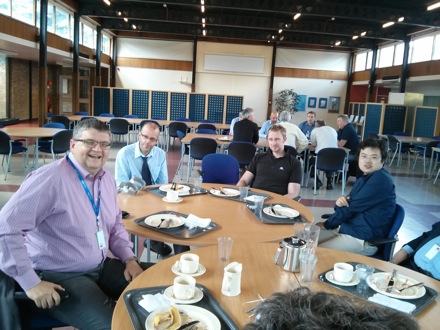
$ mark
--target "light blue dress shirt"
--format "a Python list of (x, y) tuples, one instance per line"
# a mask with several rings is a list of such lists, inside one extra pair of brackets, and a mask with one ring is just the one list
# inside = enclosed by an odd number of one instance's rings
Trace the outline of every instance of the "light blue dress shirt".
[[(116, 158), (115, 171), (116, 184), (118, 185), (122, 182), (128, 182), (134, 176), (142, 178), (143, 155), (140, 150), (139, 146), (139, 142), (137, 142), (122, 148), (118, 153)], [(154, 184), (164, 184), (168, 183), (168, 175), (166, 159), (166, 153), (159, 147), (155, 146), (146, 157), (148, 158), (148, 163), (151, 174), (152, 182)]]
[[(425, 271), (430, 273), (435, 279), (440, 279), (440, 253), (438, 253), (432, 258), (428, 258), (426, 255), (435, 245), (440, 246), (440, 236), (437, 236), (426, 243), (415, 253), (414, 257), (414, 261), (416, 265)], [(414, 251), (408, 244), (402, 247), (407, 251), (409, 255), (413, 255)]]
[[(259, 137), (263, 137), (265, 138), (267, 136), (269, 129), (272, 125), (272, 123), (270, 119), (266, 121), (265, 121), (261, 127), (259, 131)], [(279, 121), (276, 122), (279, 123)]]

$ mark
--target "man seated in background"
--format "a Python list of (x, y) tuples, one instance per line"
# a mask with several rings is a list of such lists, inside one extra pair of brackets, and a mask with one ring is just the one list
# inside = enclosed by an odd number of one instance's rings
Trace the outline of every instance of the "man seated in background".
[(245, 172), (237, 184), (237, 186), (251, 186), (258, 189), (270, 191), (287, 197), (292, 199), (297, 197), (300, 191), (301, 175), (301, 163), (284, 149), (284, 145), (286, 140), (286, 133), (284, 127), (278, 125), (274, 125), (270, 127), (267, 137), (269, 148), (267, 152), (256, 154)]
[(338, 128), (339, 128), (337, 132), (338, 136), (338, 147), (345, 148), (349, 150), (348, 158), (350, 175), (358, 177), (362, 175), (358, 168), (357, 163), (357, 154), (360, 142), (359, 137), (353, 125), (349, 123), (349, 119), (347, 115), (339, 115), (337, 119), (337, 124)]
[(440, 222), (438, 222), (433, 225), (431, 230), (422, 234), (421, 236), (404, 245), (394, 256), (391, 261), (391, 262), (414, 270), (434, 278), (440, 281)]
[(234, 126), (238, 121), (242, 120), (242, 112), (244, 111), (240, 111), (238, 114), (238, 117), (233, 118), (230, 124), (229, 135), (233, 135)]
[(313, 111), (309, 111), (307, 114), (307, 120), (303, 122), (301, 122), (298, 126), (308, 139), (310, 139), (311, 135), (311, 133), (314, 129), (316, 127), (315, 125), (316, 113)]
[[(317, 120), (315, 128), (312, 132), (310, 138), (310, 144), (308, 148), (315, 151), (317, 154), (321, 149), (328, 148), (338, 148), (337, 132), (333, 127), (327, 126), (324, 120)], [(326, 174), (327, 182), (327, 190), (333, 189), (332, 178), (333, 172), (327, 170)], [(314, 157), (310, 157), (309, 162), (309, 167), (315, 164), (316, 158)], [(318, 190), (323, 184), (317, 176), (317, 183), (316, 185)], [(314, 172), (311, 172), (309, 176), (314, 177)]]
[(335, 212), (324, 222), (317, 223), (321, 228), (319, 242), (319, 246), (338, 250), (342, 250), (369, 256), (377, 253), (377, 247), (368, 244), (368, 240), (386, 238), (394, 220), (396, 201), (395, 187), (391, 175), (383, 166), (387, 153), (387, 141), (369, 138), (360, 143), (359, 160), (359, 168), (365, 174), (357, 179), (349, 195), (339, 197), (334, 208)]
[[(143, 179), (147, 185), (164, 184), (168, 183), (168, 175), (166, 157), (165, 151), (158, 147), (156, 145), (160, 135), (160, 128), (155, 122), (146, 122), (140, 129), (138, 136), (138, 142), (129, 145), (122, 148), (118, 153), (116, 158), (115, 169), (116, 184), (118, 185), (123, 182), (129, 182), (133, 176), (139, 177)], [(162, 242), (155, 241), (151, 240), (150, 250), (162, 256), (167, 256), (172, 252), (171, 247)], [(174, 251), (176, 254), (190, 250), (188, 246), (174, 245)]]
[(244, 326), (244, 330), (284, 330), (307, 329), (321, 330), (334, 329), (366, 329), (371, 330), (375, 329), (388, 330), (415, 330), (419, 329), (418, 323), (414, 317), (408, 314), (399, 312), (392, 309), (353, 299), (345, 295), (341, 295), (324, 292), (313, 292), (307, 287), (302, 286), (291, 291), (275, 293), (272, 297), (266, 299), (257, 306), (253, 312), (256, 320)]
[(298, 154), (302, 152), (307, 146), (309, 142), (307, 138), (297, 125), (290, 123), (291, 117), (291, 113), (287, 110), (281, 112), (280, 117), (280, 126), (284, 127), (286, 134), (286, 140), (285, 144), (293, 147), (297, 150)]
[[(90, 119), (78, 122), (74, 129), (69, 155), (30, 173), (0, 212), (0, 307), (2, 314), (0, 321), (0, 329), (15, 329), (19, 326), (13, 296), (16, 281), (30, 299), (45, 313), (63, 322), (80, 329), (110, 329), (115, 302), (128, 284), (142, 272), (132, 250), (132, 244), (121, 220), (121, 211), (117, 202), (114, 176), (104, 167), (110, 152), (110, 134), (108, 126), (99, 120)], [(68, 292), (69, 297), (61, 300), (60, 292)], [(13, 321), (8, 326), (8, 319)]]
[(259, 131), (259, 137), (266, 138), (267, 135), (270, 127), (278, 123), (278, 112), (276, 111), (272, 111), (270, 116), (269, 120), (265, 121), (262, 125)]
[(254, 121), (253, 123), (254, 117), (254, 110), (251, 108), (245, 108), (242, 113), (242, 120), (235, 123), (233, 130), (233, 141), (242, 141), (257, 144), (259, 139), (258, 132), (258, 126)]

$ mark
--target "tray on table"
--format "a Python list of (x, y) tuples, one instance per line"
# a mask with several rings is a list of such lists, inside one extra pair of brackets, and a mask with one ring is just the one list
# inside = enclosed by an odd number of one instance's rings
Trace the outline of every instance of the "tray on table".
[[(134, 289), (129, 291), (124, 294), (123, 298), (133, 325), (134, 329), (139, 330), (145, 329), (145, 322), (150, 313), (139, 304), (139, 301), (143, 299), (143, 295), (152, 294), (163, 293), (168, 286), (157, 286), (157, 287)], [(202, 300), (192, 305), (203, 308), (213, 313), (220, 321), (222, 330), (230, 330), (228, 329), (236, 330), (240, 329), (223, 309), (214, 297), (205, 286), (198, 284), (195, 285), (203, 292), (203, 296)]]
[[(194, 185), (192, 184), (181, 183), (181, 185), (184, 185), (189, 187), (191, 189), (187, 192), (183, 193), (179, 193), (178, 197), (186, 197), (199, 195), (203, 194), (207, 194), (209, 192), (207, 189), (201, 188), (196, 189)], [(159, 187), (161, 186), (157, 186), (153, 187), (144, 189), (162, 198), (166, 196), (168, 194), (165, 192), (160, 190)]]
[[(241, 200), (239, 195), (237, 196), (225, 196), (217, 195), (210, 193), (210, 195), (214, 197), (226, 199), (240, 202), (247, 203), (253, 203), (252, 201), (242, 200)], [(253, 196), (262, 196), (266, 198), (270, 198), (270, 195), (265, 193), (256, 192), (249, 189), (247, 198), (248, 197)], [(233, 186), (234, 187), (224, 186), (221, 188), (234, 189), (238, 191), (239, 191), (239, 187)], [(211, 189), (210, 189), (206, 191), (209, 192), (210, 192)]]
[(195, 237), (211, 231), (217, 228), (219, 226), (215, 222), (211, 222), (209, 226), (205, 228), (197, 227), (190, 229), (184, 225), (178, 227), (170, 228), (158, 228), (145, 224), (144, 219), (152, 215), (161, 214), (173, 214), (182, 217), (186, 218), (187, 215), (179, 212), (171, 211), (161, 211), (133, 220), (139, 225), (155, 231), (175, 237), (180, 238), (193, 238)]
[[(333, 268), (318, 275), (318, 279), (325, 283), (338, 289), (354, 295), (362, 299), (367, 300), (378, 292), (368, 287), (365, 295), (361, 294), (357, 292), (357, 285), (349, 286), (341, 286), (333, 283), (329, 281), (325, 278), (325, 274), (329, 271), (333, 270)], [(416, 299), (406, 300), (408, 299), (399, 299), (399, 300), (408, 302), (414, 304), (417, 308), (412, 312), (413, 316), (417, 314), (425, 308), (434, 300), (435, 300), (438, 294), (435, 290), (425, 285), (426, 292), (424, 296), (420, 298)], [(347, 262), (355, 267), (359, 262)], [(375, 268), (375, 273), (382, 272), (382, 270)], [(398, 299), (397, 297), (392, 299)]]
[[(249, 205), (246, 205), (248, 210), (252, 213), (257, 220), (265, 224), (287, 224), (304, 223), (308, 221), (300, 214), (299, 216), (291, 218), (283, 218), (271, 216), (267, 214), (262, 211), (261, 214), (261, 218), (255, 213), (255, 209), (252, 208), (255, 206), (247, 204)], [(276, 203), (276, 205), (279, 205), (283, 207), (292, 208), (288, 205), (280, 203)], [(266, 203), (262, 205), (264, 210), (265, 207), (269, 207), (273, 204)]]

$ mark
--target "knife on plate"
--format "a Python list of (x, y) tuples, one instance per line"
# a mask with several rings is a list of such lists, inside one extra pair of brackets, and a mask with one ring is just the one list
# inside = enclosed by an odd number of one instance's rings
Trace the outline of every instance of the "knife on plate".
[(389, 293), (391, 292), (394, 286), (395, 282), (395, 278), (397, 274), (397, 270), (395, 268), (393, 271), (390, 279), (387, 286), (386, 292)]

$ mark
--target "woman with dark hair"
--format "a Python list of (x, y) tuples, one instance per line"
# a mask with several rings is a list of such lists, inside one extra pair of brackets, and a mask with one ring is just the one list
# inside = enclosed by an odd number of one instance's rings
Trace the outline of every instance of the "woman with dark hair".
[(334, 208), (335, 213), (329, 216), (325, 222), (317, 224), (322, 228), (320, 233), (319, 246), (366, 255), (374, 255), (377, 251), (377, 247), (368, 244), (368, 240), (386, 238), (393, 223), (396, 205), (395, 187), (391, 175), (383, 166), (387, 153), (387, 142), (383, 140), (368, 138), (360, 143), (358, 154), (358, 163), (363, 175), (357, 179), (349, 195), (339, 197)]
[(276, 293), (270, 298), (261, 303), (255, 310), (255, 321), (245, 326), (244, 330), (293, 330), (297, 329), (318, 330), (336, 329), (377, 330), (415, 330), (419, 329), (417, 322), (412, 316), (367, 302), (355, 301), (348, 297), (322, 292), (312, 292), (308, 287), (301, 287), (287, 293)]

